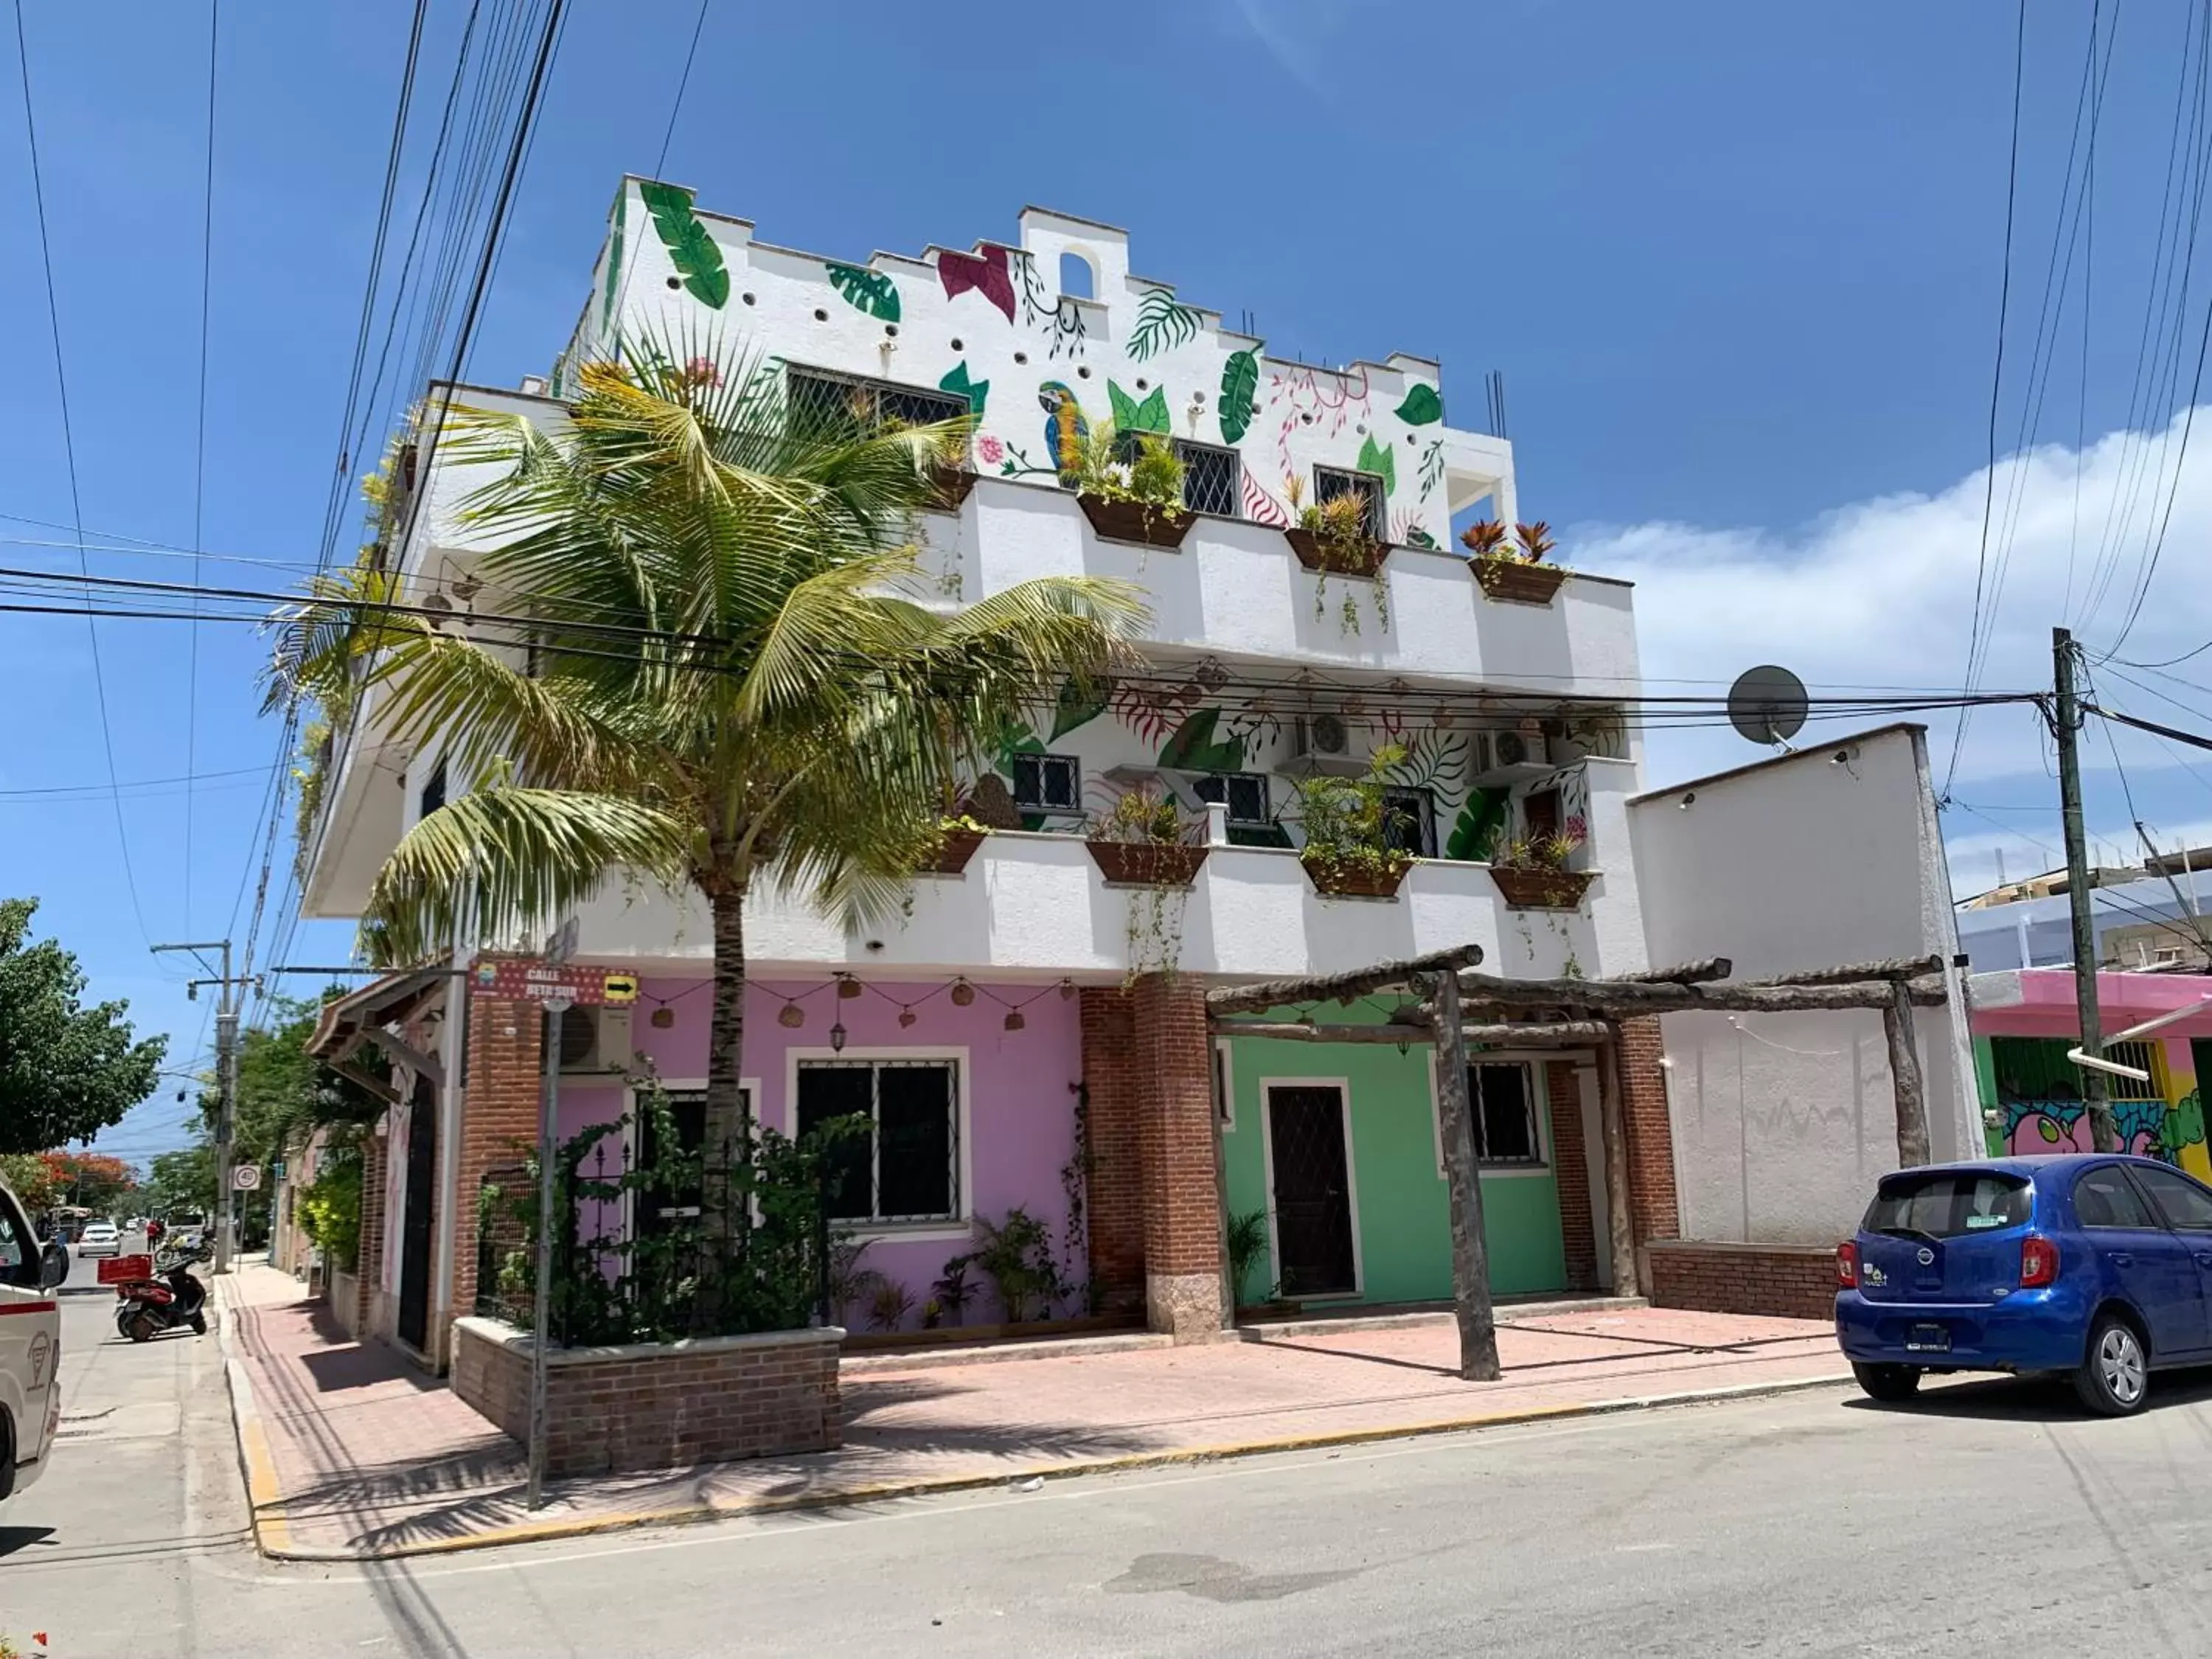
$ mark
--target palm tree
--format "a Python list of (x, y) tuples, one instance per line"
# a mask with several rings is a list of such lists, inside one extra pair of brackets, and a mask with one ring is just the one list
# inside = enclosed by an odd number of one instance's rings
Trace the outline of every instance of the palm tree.
[(417, 960), (464, 923), (490, 941), (566, 913), (623, 867), (702, 895), (713, 917), (714, 991), (706, 1115), (715, 1142), (742, 1133), (745, 900), (757, 887), (810, 898), (851, 924), (896, 907), (963, 777), (972, 777), (1006, 725), (1049, 702), (1066, 678), (1091, 686), (1126, 656), (1146, 613), (1138, 588), (1079, 577), (1028, 580), (952, 613), (920, 603), (914, 526), (946, 458), (965, 454), (967, 422), (900, 430), (863, 409), (819, 410), (787, 403), (780, 367), (682, 343), (584, 367), (580, 397), (556, 431), (511, 414), (457, 412), (447, 453), (492, 475), (465, 501), (464, 520), (484, 540), (483, 623), (384, 608), (356, 576), (330, 578), (283, 618), (272, 681), (276, 693), (341, 696), (340, 685), (383, 683), (390, 730), (399, 741), (442, 740), (453, 774), (474, 786), (414, 826), (388, 857), (368, 900), (363, 932), (382, 960)]

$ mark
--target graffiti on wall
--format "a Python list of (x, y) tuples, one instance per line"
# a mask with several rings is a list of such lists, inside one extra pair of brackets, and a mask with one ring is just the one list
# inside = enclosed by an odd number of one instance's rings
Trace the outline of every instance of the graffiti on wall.
[[(2004, 1120), (2001, 1133), (2005, 1152), (2016, 1156), (2089, 1153), (2094, 1150), (2085, 1103), (2080, 1100), (2009, 1100), (2000, 1103)], [(2165, 1102), (2154, 1100), (2119, 1100), (2111, 1103), (2118, 1131), (2120, 1152), (2172, 1161), (2164, 1133), (2168, 1115)]]

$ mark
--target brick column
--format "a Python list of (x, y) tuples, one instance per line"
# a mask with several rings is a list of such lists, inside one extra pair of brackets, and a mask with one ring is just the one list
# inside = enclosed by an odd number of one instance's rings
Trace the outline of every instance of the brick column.
[(371, 1321), (382, 1273), (385, 1237), (385, 1199), (388, 1159), (388, 1140), (372, 1132), (363, 1142), (360, 1238), (356, 1263), (356, 1303), (354, 1328), (359, 1340), (367, 1340), (372, 1334)]
[(1553, 1152), (1568, 1286), (1580, 1290), (1594, 1290), (1599, 1284), (1579, 1068), (1571, 1061), (1554, 1060), (1545, 1063)]
[(1659, 1018), (1645, 1016), (1622, 1020), (1620, 1058), (1623, 1100), (1623, 1117), (1630, 1170), (1631, 1234), (1638, 1248), (1639, 1275), (1648, 1291), (1650, 1273), (1641, 1246), (1650, 1240), (1675, 1238), (1680, 1231), (1664, 1070), (1658, 1062), (1663, 1052)]
[(1189, 977), (1146, 975), (1131, 992), (1132, 1049), (1136, 1072), (1146, 1304), (1150, 1325), (1181, 1341), (1214, 1340), (1222, 1327), (1221, 1216), (1216, 1176), (1212, 1071), (1203, 987)]
[(1102, 1310), (1143, 1305), (1146, 1295), (1143, 1191), (1132, 1009), (1128, 999), (1116, 988), (1091, 988), (1080, 991), (1080, 1024), (1091, 1165), (1086, 1191), (1091, 1277)]
[(478, 1193), (486, 1173), (517, 1166), (535, 1140), (543, 1084), (543, 1012), (536, 1004), (506, 1001), (472, 993), (470, 1000), (453, 1235), (453, 1316), (471, 1315), (476, 1301), (478, 1249)]

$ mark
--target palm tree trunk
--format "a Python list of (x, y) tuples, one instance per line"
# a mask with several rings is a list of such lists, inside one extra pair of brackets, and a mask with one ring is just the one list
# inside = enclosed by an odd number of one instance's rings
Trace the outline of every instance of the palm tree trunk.
[(707, 1086), (705, 1093), (705, 1127), (708, 1146), (726, 1158), (743, 1158), (750, 1153), (750, 1107), (742, 1092), (746, 953), (743, 915), (744, 889), (718, 889), (709, 895), (714, 941), (714, 985)]

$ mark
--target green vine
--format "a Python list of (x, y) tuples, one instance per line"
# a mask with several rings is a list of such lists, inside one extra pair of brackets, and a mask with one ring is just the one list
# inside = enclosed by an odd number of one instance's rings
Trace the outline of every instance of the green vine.
[(1074, 1139), (1071, 1157), (1060, 1170), (1060, 1179), (1066, 1205), (1062, 1250), (1062, 1282), (1065, 1294), (1070, 1300), (1080, 1296), (1085, 1313), (1095, 1314), (1098, 1311), (1098, 1289), (1088, 1269), (1087, 1186), (1093, 1164), (1088, 1121), (1088, 1086), (1075, 1085), (1076, 1103), (1073, 1109)]

